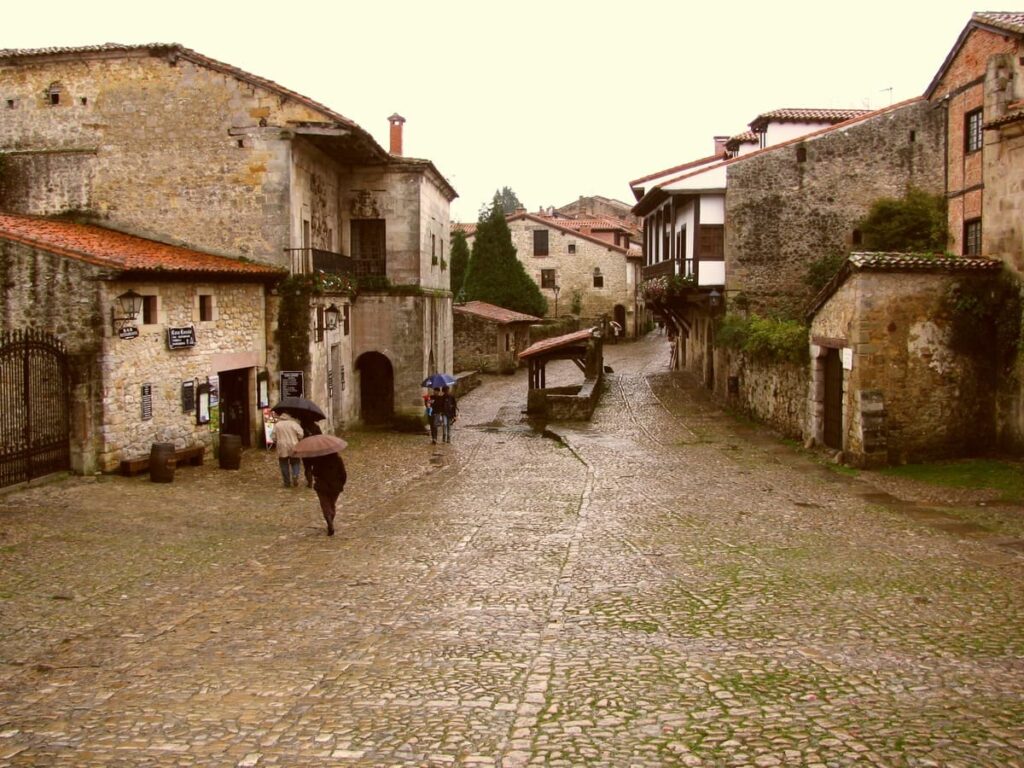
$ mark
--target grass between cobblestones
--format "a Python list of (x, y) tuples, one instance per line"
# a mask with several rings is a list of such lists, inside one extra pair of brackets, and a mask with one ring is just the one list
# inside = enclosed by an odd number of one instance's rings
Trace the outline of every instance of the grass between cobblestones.
[(1024, 463), (988, 459), (966, 459), (922, 464), (912, 464), (887, 468), (879, 471), (883, 475), (948, 487), (997, 491), (1001, 494), (997, 501), (1013, 503), (1024, 503)]

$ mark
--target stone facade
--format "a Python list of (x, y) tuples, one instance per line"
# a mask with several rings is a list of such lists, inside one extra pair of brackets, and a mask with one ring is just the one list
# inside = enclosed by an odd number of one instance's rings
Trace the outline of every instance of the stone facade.
[[(1, 240), (0, 249), (3, 279), (0, 303), (3, 330), (29, 328), (51, 332), (65, 344), (70, 358), (71, 386), (71, 447), (73, 471), (84, 473), (115, 470), (121, 460), (147, 455), (153, 442), (172, 443), (179, 448), (214, 442), (210, 424), (198, 424), (196, 410), (182, 411), (182, 382), (202, 383), (226, 370), (261, 367), (266, 358), (264, 286), (258, 282), (207, 281), (170, 282), (160, 276), (119, 278), (103, 268), (27, 245)], [(123, 340), (114, 333), (110, 310), (119, 295), (128, 290), (156, 298), (156, 314), (150, 324), (137, 323), (139, 337)], [(194, 326), (197, 343), (193, 347), (169, 350), (167, 328)], [(200, 320), (199, 295), (212, 296), (212, 320)], [(246, 442), (256, 441), (256, 406), (250, 402), (253, 431)], [(143, 386), (148, 387), (149, 408), (143, 413)]]
[(848, 252), (855, 243), (857, 222), (867, 213), (872, 203), (882, 197), (901, 197), (910, 186), (938, 195), (944, 188), (944, 118), (928, 101), (915, 100), (858, 122), (740, 158), (727, 166), (725, 247), (727, 303), (741, 293), (753, 311), (763, 314), (777, 311), (797, 318), (812, 297), (805, 281), (809, 264), (825, 255)]
[(454, 366), (456, 371), (477, 370), (490, 373), (512, 373), (518, 366), (518, 353), (530, 345), (530, 326), (528, 322), (502, 323), (477, 315), (461, 311), (457, 305), (453, 312), (454, 328), (455, 359)]
[(785, 362), (768, 362), (719, 348), (714, 351), (714, 374), (716, 391), (727, 393), (727, 403), (750, 417), (768, 425), (781, 434), (796, 439), (805, 437), (809, 372), (807, 366)]
[[(553, 291), (544, 284), (544, 272), (549, 269), (555, 283), (560, 287), (557, 310), (559, 314), (579, 314), (585, 324), (599, 324), (604, 315), (613, 320), (618, 316), (626, 318), (624, 325), (627, 330), (635, 327), (634, 319), (636, 311), (635, 272), (626, 249), (559, 227), (550, 220), (523, 214), (508, 217), (508, 225), (518, 258), (531, 278), (537, 283), (548, 302), (548, 317), (553, 317), (556, 310)], [(547, 231), (547, 255), (534, 255), (534, 231)], [(573, 298), (579, 295), (579, 313), (573, 312)]]
[(991, 446), (996, 434), (991, 382), (984, 380), (974, 361), (949, 349), (951, 311), (945, 297), (956, 281), (989, 279), (992, 271), (974, 272), (954, 265), (915, 271), (852, 271), (815, 313), (811, 327), (812, 351), (810, 396), (808, 400), (808, 436), (822, 442), (824, 385), (823, 378), (824, 353), (830, 348), (843, 351), (842, 450), (845, 459), (861, 467), (972, 455)]
[[(310, 341), (310, 368), (304, 372), (308, 396), (323, 399), (330, 429), (362, 418), (355, 360), (366, 354), (403, 355), (395, 364), (410, 381), (419, 383), (429, 365), (448, 370), (452, 365), (449, 278), (449, 205), (456, 193), (430, 162), (390, 155), (357, 125), (326, 107), (271, 82), (176, 45), (136, 46), (105, 45), (92, 48), (0, 52), (0, 96), (7, 104), (0, 127), (0, 209), (44, 215), (73, 211), (111, 228), (234, 258), (244, 258), (304, 273), (313, 271), (314, 248), (340, 261), (354, 256), (354, 222), (380, 218), (384, 228), (384, 276), (400, 295), (369, 297), (367, 310), (349, 309), (352, 324), (393, 312), (395, 319), (384, 326), (417, 336), (391, 340), (372, 330)], [(268, 365), (276, 365), (273, 332), (277, 318), (270, 314)], [(380, 396), (398, 403), (413, 400), (412, 388)], [(271, 369), (272, 396), (277, 397), (278, 371)], [(415, 298), (408, 285), (426, 291)], [(346, 387), (335, 388), (335, 373)]]

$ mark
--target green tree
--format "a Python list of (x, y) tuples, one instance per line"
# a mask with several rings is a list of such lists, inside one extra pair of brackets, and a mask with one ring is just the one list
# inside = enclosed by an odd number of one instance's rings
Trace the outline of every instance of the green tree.
[(904, 198), (880, 198), (874, 202), (869, 212), (859, 225), (864, 250), (922, 253), (940, 253), (945, 251), (947, 244), (947, 217), (945, 200), (942, 195), (933, 195), (911, 188)]
[(516, 254), (499, 195), (495, 195), (493, 203), (488, 213), (479, 219), (463, 287), (466, 300), (479, 300), (524, 313), (541, 316), (546, 312), (547, 304), (537, 285), (526, 273)]
[(505, 186), (495, 192), (495, 199), (500, 201), (502, 211), (507, 215), (514, 213), (519, 208), (523, 207), (515, 192), (509, 186)]
[(452, 232), (450, 258), (451, 256), (451, 290), (457, 299), (463, 287), (470, 258), (470, 252), (465, 233), (457, 229)]

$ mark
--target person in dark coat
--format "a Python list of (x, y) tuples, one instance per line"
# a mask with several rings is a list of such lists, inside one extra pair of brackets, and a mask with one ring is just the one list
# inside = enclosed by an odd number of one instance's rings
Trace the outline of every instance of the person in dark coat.
[(347, 480), (347, 474), (345, 466), (340, 454), (334, 453), (323, 456), (309, 458), (308, 463), (314, 482), (314, 489), (318, 496), (322, 513), (327, 524), (327, 536), (333, 536), (335, 532), (334, 525), (337, 498), (342, 493)]
[[(322, 430), (318, 424), (313, 419), (300, 419), (300, 424), (302, 428), (304, 438), (309, 436), (322, 434)], [(312, 487), (313, 483), (313, 478), (309, 462), (311, 460), (303, 458), (302, 463), (307, 487)]]

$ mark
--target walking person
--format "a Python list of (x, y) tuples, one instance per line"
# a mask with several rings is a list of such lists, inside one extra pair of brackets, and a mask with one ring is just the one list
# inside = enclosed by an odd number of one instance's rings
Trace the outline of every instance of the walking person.
[(430, 400), (429, 410), (430, 414), (429, 419), (431, 438), (433, 444), (437, 444), (438, 427), (442, 425), (443, 421), (442, 397), (441, 390), (435, 387)]
[(458, 415), (458, 407), (456, 398), (450, 391), (448, 386), (442, 387), (441, 402), (441, 408), (443, 416), (442, 425), (442, 437), (444, 443), (451, 443), (451, 427)]
[(301, 466), (299, 458), (293, 455), (293, 451), (297, 442), (303, 437), (303, 431), (298, 421), (286, 413), (281, 413), (274, 427), (274, 437), (282, 480), (285, 487), (297, 487)]
[(327, 535), (332, 537), (335, 533), (334, 523), (337, 499), (342, 492), (347, 481), (347, 472), (343, 461), (339, 453), (335, 452), (326, 455), (313, 457), (308, 460), (314, 481), (314, 489), (317, 493), (322, 513), (327, 525)]
[[(300, 419), (300, 424), (302, 429), (303, 437), (322, 434), (322, 430), (316, 422), (310, 418)], [(302, 458), (302, 464), (307, 488), (313, 486), (313, 477), (309, 458)]]

